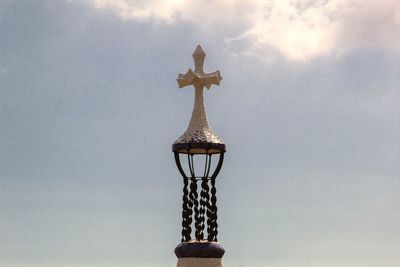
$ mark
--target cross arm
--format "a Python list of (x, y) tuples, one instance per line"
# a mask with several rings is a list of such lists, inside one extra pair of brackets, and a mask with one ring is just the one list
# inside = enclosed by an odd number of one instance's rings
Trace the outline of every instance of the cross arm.
[(177, 80), (179, 88), (185, 87), (185, 86), (189, 85), (200, 86), (204, 86), (208, 89), (210, 89), (211, 85), (219, 85), (222, 78), (219, 71), (217, 71), (210, 73), (197, 73), (192, 71), (194, 70), (190, 69), (184, 74), (179, 74)]

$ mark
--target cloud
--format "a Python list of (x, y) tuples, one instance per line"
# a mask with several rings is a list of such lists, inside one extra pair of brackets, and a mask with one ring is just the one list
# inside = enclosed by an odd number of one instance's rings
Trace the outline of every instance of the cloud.
[[(355, 0), (351, 1), (341, 0), (283, 0), (279, 1), (265, 0), (249, 0), (244, 2), (235, 0), (202, 1), (198, 0), (153, 0), (143, 1), (121, 0), (84, 0), (94, 8), (102, 10), (110, 10), (125, 20), (154, 21), (170, 24), (184, 22), (190, 22), (200, 28), (223, 27), (237, 29), (229, 32), (230, 36), (225, 36), (228, 46), (236, 53), (267, 56), (273, 51), (277, 51), (288, 59), (296, 61), (306, 61), (319, 56), (339, 56), (359, 48), (375, 48), (399, 52), (400, 48), (400, 2), (396, 0), (377, 1), (373, 0)], [(237, 51), (233, 47), (240, 47)]]
[(175, 20), (177, 15), (186, 8), (184, 0), (170, 0), (162, 1), (164, 0), (141, 1), (117, 0), (92, 0), (87, 2), (91, 3), (96, 9), (108, 9), (114, 12), (124, 19), (129, 20), (142, 20), (153, 19), (160, 20), (167, 23), (171, 23)]

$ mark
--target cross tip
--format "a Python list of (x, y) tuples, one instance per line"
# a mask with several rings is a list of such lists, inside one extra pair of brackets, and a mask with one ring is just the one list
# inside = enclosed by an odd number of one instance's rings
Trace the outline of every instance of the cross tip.
[(206, 55), (204, 51), (200, 45), (198, 45), (195, 50), (193, 54), (193, 57), (199, 57), (197, 56), (205, 57), (205, 55)]

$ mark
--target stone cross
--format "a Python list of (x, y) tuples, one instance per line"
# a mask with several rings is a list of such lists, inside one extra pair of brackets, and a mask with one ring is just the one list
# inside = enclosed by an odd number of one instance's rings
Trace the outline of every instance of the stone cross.
[(196, 89), (205, 87), (209, 90), (212, 84), (219, 85), (222, 78), (219, 71), (217, 71), (210, 73), (205, 73), (203, 69), (204, 61), (206, 54), (199, 44), (193, 54), (193, 56), (195, 67), (195, 72), (190, 68), (186, 74), (179, 74), (177, 81), (180, 88), (184, 87), (188, 85), (193, 85)]
[[(179, 147), (186, 147), (187, 144), (194, 143), (203, 143), (216, 144), (219, 146), (224, 147), (223, 141), (215, 134), (209, 126), (203, 98), (203, 90), (205, 86), (208, 90), (213, 85), (219, 85), (222, 78), (219, 71), (209, 73), (205, 73), (203, 69), (204, 60), (206, 55), (199, 44), (193, 54), (195, 68), (194, 72), (191, 68), (184, 74), (179, 74), (177, 80), (180, 89), (181, 88), (190, 85), (195, 86), (195, 97), (191, 120), (185, 133), (175, 141), (174, 146)], [(195, 150), (190, 150), (190, 152), (207, 152), (203, 149), (197, 149)], [(218, 153), (218, 150), (214, 151)]]

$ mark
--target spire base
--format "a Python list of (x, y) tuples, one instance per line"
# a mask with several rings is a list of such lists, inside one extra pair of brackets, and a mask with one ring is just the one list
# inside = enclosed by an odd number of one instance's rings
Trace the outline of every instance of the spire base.
[(205, 240), (203, 241), (195, 241), (183, 242), (178, 245), (174, 250), (176, 255), (178, 259), (185, 258), (217, 258), (219, 259), (223, 257), (225, 251), (221, 244), (217, 242), (210, 242)]

